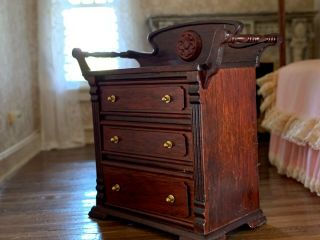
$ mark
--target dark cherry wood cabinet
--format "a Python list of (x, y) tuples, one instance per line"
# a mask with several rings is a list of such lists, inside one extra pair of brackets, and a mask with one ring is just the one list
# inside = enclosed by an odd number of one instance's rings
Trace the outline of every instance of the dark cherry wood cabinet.
[[(73, 55), (78, 61), (84, 76), (89, 83), (92, 103), (97, 174), (97, 193), (96, 204), (89, 213), (90, 217), (103, 219), (110, 215), (133, 221), (176, 234), (182, 239), (224, 239), (226, 233), (244, 224), (253, 228), (265, 223), (265, 218), (259, 206), (257, 151), (257, 136), (255, 68), (259, 63), (259, 58), (264, 48), (276, 44), (280, 41), (276, 35), (259, 36), (255, 35), (241, 35), (242, 24), (234, 21), (211, 21), (184, 24), (166, 28), (150, 34), (148, 39), (155, 50), (151, 53), (143, 53), (132, 51), (123, 52), (95, 53), (83, 52), (79, 49), (73, 49)], [(120, 57), (136, 59), (140, 64), (139, 68), (112, 70), (106, 71), (91, 71), (84, 59), (89, 56), (98, 57)]]

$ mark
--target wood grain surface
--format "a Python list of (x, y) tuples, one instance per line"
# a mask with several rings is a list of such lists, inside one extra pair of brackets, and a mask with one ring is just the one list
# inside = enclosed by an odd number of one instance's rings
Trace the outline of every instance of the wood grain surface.
[[(157, 112), (179, 112), (185, 109), (185, 98), (184, 94), (185, 90), (182, 86), (168, 86), (164, 87), (163, 85), (155, 86), (144, 86), (137, 85), (133, 86), (113, 86), (101, 87), (101, 107), (102, 111), (132, 111), (137, 112), (141, 111), (146, 112), (150, 111)], [(168, 103), (164, 102), (162, 98), (167, 95), (171, 97)], [(108, 96), (115, 96), (115, 102), (108, 101)]]
[(203, 150), (204, 159), (209, 159), (204, 161), (205, 183), (206, 188), (212, 188), (212, 191), (206, 191), (206, 195), (208, 204), (208, 217), (207, 232), (211, 232), (216, 229), (234, 220), (242, 217), (254, 211), (259, 208), (259, 196), (257, 162), (257, 140), (255, 94), (255, 68), (236, 68), (234, 69), (221, 69), (213, 78), (207, 90), (200, 94), (202, 103)]
[[(43, 152), (33, 159), (8, 180), (0, 185), (0, 239), (61, 239), (66, 240), (73, 239), (77, 240), (82, 239), (133, 240), (147, 239), (152, 240), (169, 240), (178, 239), (178, 237), (143, 226), (126, 222), (113, 218), (106, 221), (92, 221), (87, 215), (90, 209), (95, 203), (95, 167), (93, 145), (83, 148), (59, 151)], [(234, 240), (320, 240), (320, 198), (311, 193), (300, 184), (293, 180), (278, 175), (275, 168), (269, 165), (267, 161), (267, 143), (263, 141), (259, 148), (261, 207), (267, 218), (267, 224), (255, 230), (251, 230), (246, 226), (228, 234), (227, 239)]]
[[(193, 188), (192, 181), (187, 182), (178, 178), (167, 177), (163, 176), (158, 179), (158, 174), (154, 174), (121, 168), (105, 167), (104, 172), (106, 187), (107, 204), (127, 208), (153, 213), (170, 216), (176, 218), (187, 218), (191, 216), (191, 208), (193, 207), (190, 194), (188, 188)], [(166, 198), (170, 195), (174, 196), (174, 202), (170, 203), (166, 202)], [(121, 187), (119, 191), (113, 191), (111, 187), (117, 184)], [(129, 195), (130, 201), (127, 200)], [(188, 220), (192, 222), (192, 218)]]
[[(185, 132), (156, 131), (156, 130), (133, 128), (133, 129), (122, 127), (117, 127), (103, 126), (103, 142), (104, 150), (108, 152), (112, 152), (135, 153), (141, 155), (162, 156), (170, 158), (175, 157), (173, 158), (191, 159), (188, 155), (188, 147), (191, 143), (191, 133)], [(169, 140), (172, 144), (172, 148), (168, 148), (164, 147), (164, 143)], [(114, 143), (109, 140), (114, 136), (118, 136), (118, 143)]]

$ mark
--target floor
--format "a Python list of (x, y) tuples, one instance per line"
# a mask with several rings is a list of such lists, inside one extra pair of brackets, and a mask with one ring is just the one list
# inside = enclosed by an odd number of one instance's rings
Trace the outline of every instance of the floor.
[[(95, 221), (88, 218), (87, 213), (95, 202), (95, 168), (92, 145), (79, 149), (44, 152), (39, 154), (8, 180), (0, 185), (0, 239), (51, 239), (72, 240), (100, 239), (115, 240), (161, 240), (178, 239), (174, 236), (142, 226), (113, 219), (106, 221)], [(244, 226), (228, 235), (228, 240), (267, 240), (271, 239), (286, 240), (320, 240), (320, 198), (311, 193), (300, 184), (292, 180), (278, 175), (273, 167), (267, 163), (267, 143), (260, 145), (261, 206), (267, 217), (267, 224), (255, 230), (250, 230)]]

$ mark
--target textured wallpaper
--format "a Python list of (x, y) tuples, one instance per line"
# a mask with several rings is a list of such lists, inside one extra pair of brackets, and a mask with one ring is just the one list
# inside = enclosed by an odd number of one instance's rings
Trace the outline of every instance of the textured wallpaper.
[[(186, 15), (207, 14), (224, 13), (222, 14), (235, 13), (246, 13), (269, 12), (278, 12), (278, 0), (127, 0), (129, 2), (134, 1), (140, 9), (140, 17), (143, 16), (147, 18), (151, 16), (166, 15)], [(286, 11), (290, 12), (301, 11), (314, 11), (314, 2), (319, 1), (320, 0), (286, 0)], [(144, 33), (141, 40), (144, 44), (146, 51), (151, 49), (145, 37), (149, 31), (145, 23), (142, 28)], [(137, 14), (135, 11), (133, 14)]]
[[(278, 7), (278, 0), (200, 0), (202, 1), (196, 0), (141, 0), (141, 8), (148, 16), (152, 15), (171, 14), (196, 14), (205, 13), (209, 14), (218, 13), (235, 13), (258, 12), (277, 11)], [(286, 0), (286, 7), (287, 11), (294, 11), (313, 10), (313, 4), (314, 0)]]
[[(37, 79), (37, 33), (36, 0), (0, 0), (0, 27), (1, 31), (0, 38), (0, 128), (0, 152), (24, 139), (37, 129), (39, 125), (39, 109)], [(21, 115), (13, 126), (10, 127), (7, 122), (7, 114), (11, 111), (19, 111)]]

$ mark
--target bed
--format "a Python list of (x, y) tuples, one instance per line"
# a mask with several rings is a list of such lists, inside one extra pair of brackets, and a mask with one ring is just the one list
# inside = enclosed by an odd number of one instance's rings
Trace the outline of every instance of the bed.
[(304, 184), (306, 188), (320, 196), (320, 106), (319, 102), (320, 84), (320, 60), (305, 60), (287, 65), (257, 80), (257, 82), (260, 88), (258, 93), (262, 95), (263, 99), (260, 109), (264, 116), (261, 126), (271, 132), (269, 155), (270, 163), (277, 168), (279, 173), (295, 179)]

